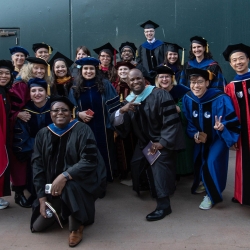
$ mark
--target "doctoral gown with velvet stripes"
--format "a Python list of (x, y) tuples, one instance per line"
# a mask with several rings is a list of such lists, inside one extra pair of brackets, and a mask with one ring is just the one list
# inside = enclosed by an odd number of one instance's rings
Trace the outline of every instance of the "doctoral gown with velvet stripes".
[[(238, 80), (232, 82), (226, 86), (225, 91), (231, 98), (238, 118), (239, 118), (241, 125), (241, 134), (238, 143), (238, 149), (236, 153), (235, 183), (234, 198), (242, 204), (250, 205), (250, 72), (237, 78)], [(240, 80), (240, 78), (245, 79), (246, 80)]]
[[(190, 90), (183, 98), (183, 111), (188, 121), (187, 132), (190, 138), (194, 138), (194, 136), (198, 131), (207, 133), (207, 139), (206, 143), (195, 143), (194, 152), (194, 181), (191, 190), (194, 194), (199, 184), (201, 180), (205, 187), (207, 194), (210, 198), (213, 204), (217, 203), (223, 200), (222, 193), (226, 186), (228, 168), (229, 148), (238, 140), (240, 131), (240, 124), (235, 112), (231, 99), (225, 93), (213, 88), (207, 90), (201, 98), (196, 97)], [(222, 116), (222, 122), (224, 126), (223, 131), (218, 131), (214, 129), (215, 121), (215, 116), (219, 117)]]

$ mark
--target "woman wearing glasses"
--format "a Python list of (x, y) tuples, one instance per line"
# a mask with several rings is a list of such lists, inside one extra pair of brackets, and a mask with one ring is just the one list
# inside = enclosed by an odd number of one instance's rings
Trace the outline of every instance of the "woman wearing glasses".
[(76, 85), (70, 90), (69, 99), (77, 106), (76, 113), (80, 121), (87, 123), (92, 130), (95, 136), (98, 148), (105, 162), (107, 170), (107, 181), (113, 181), (113, 172), (116, 168), (115, 163), (114, 136), (114, 132), (111, 126), (110, 119), (110, 114), (116, 110), (119, 109), (120, 105), (119, 97), (111, 83), (107, 80), (103, 78), (98, 68), (99, 60), (91, 57), (85, 57), (75, 62), (77, 64), (82, 66), (76, 81)]
[[(182, 109), (182, 97), (191, 90), (185, 86), (181, 85), (177, 85), (175, 79), (175, 75), (174, 71), (170, 68), (166, 66), (159, 66), (153, 70), (155, 70), (157, 74), (155, 79), (155, 83), (156, 87), (162, 88), (170, 93), (175, 102), (177, 111), (181, 119), (182, 125), (184, 131), (186, 130), (187, 122), (183, 114)], [(181, 175), (185, 175), (193, 173), (193, 142), (185, 133), (185, 142), (186, 148), (178, 152), (176, 164), (176, 180), (179, 180)]]
[(194, 152), (194, 181), (191, 189), (192, 193), (197, 193), (197, 190), (202, 181), (206, 194), (199, 207), (201, 209), (206, 210), (211, 208), (211, 206), (223, 200), (222, 193), (226, 186), (227, 175), (228, 167), (229, 149), (232, 146), (238, 141), (240, 130), (240, 124), (230, 98), (226, 94), (215, 88), (209, 88), (209, 85), (214, 75), (208, 71), (194, 68), (188, 70), (191, 91), (186, 94), (183, 98), (183, 112), (188, 121), (187, 128), (187, 133), (189, 137), (193, 139), (195, 143)]

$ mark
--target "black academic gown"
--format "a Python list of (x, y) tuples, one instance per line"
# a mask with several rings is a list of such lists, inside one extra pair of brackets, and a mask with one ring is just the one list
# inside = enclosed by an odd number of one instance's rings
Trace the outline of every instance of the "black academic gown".
[[(45, 197), (50, 200), (52, 197), (45, 194), (45, 184), (52, 183), (57, 176), (65, 170), (71, 175), (72, 180), (67, 181), (61, 195), (62, 203), (62, 217), (65, 218), (70, 215), (85, 225), (93, 223), (95, 214), (94, 203), (97, 198), (104, 196), (106, 185), (106, 171), (104, 162), (96, 146), (96, 142), (93, 133), (88, 125), (74, 120), (63, 130), (58, 129), (52, 124), (38, 132), (35, 142), (34, 151), (32, 156), (33, 178), (38, 199), (33, 203), (33, 214), (31, 220), (31, 226), (40, 214), (39, 202), (38, 198)], [(55, 163), (55, 154), (60, 157)], [(63, 150), (64, 160), (61, 156)], [(65, 141), (64, 137), (67, 137)]]
[(138, 143), (131, 162), (131, 168), (133, 184), (133, 188), (139, 195), (139, 188), (140, 176), (143, 171), (145, 160), (142, 150), (150, 141), (155, 142), (159, 142), (164, 148), (160, 150), (161, 154), (160, 157), (155, 161), (151, 167), (154, 183), (150, 183), (152, 189), (152, 184), (155, 191), (157, 198), (163, 198), (172, 194), (175, 189), (175, 151), (185, 148), (182, 128), (178, 114), (176, 110), (175, 104), (170, 94), (165, 90), (154, 88), (153, 90), (141, 104), (137, 106), (136, 112), (129, 111), (122, 116), (115, 117), (115, 111), (111, 116), (111, 122), (121, 137), (126, 137), (132, 128), (138, 139)]

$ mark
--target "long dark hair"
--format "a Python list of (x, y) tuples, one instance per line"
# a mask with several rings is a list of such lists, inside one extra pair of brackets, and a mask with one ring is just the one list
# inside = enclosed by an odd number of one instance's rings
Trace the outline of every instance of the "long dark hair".
[[(178, 54), (178, 58), (176, 62), (174, 63), (177, 67), (179, 71), (182, 71), (183, 67), (181, 64), (180, 57), (179, 58), (179, 53), (176, 54)], [(166, 65), (164, 64), (169, 65), (171, 65), (168, 60), (167, 58), (168, 56), (168, 52), (173, 52), (171, 51), (167, 51), (165, 55), (164, 62), (163, 64)]]
[(4, 87), (7, 92), (10, 88), (11, 89), (12, 86), (15, 79), (14, 76), (10, 70), (10, 73), (11, 77), (9, 82), (4, 86)]
[[(211, 54), (210, 49), (207, 53), (206, 50), (207, 49), (205, 49), (204, 54), (204, 58), (207, 59), (213, 59), (212, 52)], [(189, 59), (192, 60), (195, 58), (196, 58), (192, 51), (192, 43), (190, 46), (189, 55)], [(206, 48), (206, 47), (202, 45), (203, 47)]]
[[(80, 96), (80, 93), (86, 91), (85, 84), (85, 79), (82, 75), (82, 71), (83, 70), (79, 69), (78, 75), (75, 82), (76, 82), (75, 86), (72, 87), (72, 88), (74, 91), (74, 95), (77, 100)], [(98, 90), (101, 94), (104, 93), (105, 89), (103, 81), (103, 78), (98, 68), (96, 66), (95, 69), (96, 71), (95, 82), (97, 86)]]
[(100, 72), (103, 74), (103, 77), (108, 79), (111, 83), (116, 81), (117, 77), (117, 72), (114, 66), (113, 65), (113, 55), (110, 50), (106, 49), (102, 50), (99, 54), (98, 59), (100, 59), (100, 56), (102, 52), (104, 52), (108, 54), (110, 56), (111, 60), (109, 67), (108, 66), (107, 77), (106, 74), (104, 72)]

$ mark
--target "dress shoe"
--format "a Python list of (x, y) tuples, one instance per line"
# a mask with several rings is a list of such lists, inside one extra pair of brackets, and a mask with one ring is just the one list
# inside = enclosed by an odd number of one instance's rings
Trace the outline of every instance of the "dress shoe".
[(29, 203), (28, 203), (26, 198), (23, 193), (16, 193), (15, 196), (15, 203), (21, 206), (22, 207), (27, 208), (31, 208), (32, 205)]
[(169, 215), (172, 211), (170, 205), (167, 209), (157, 210), (157, 209), (153, 212), (147, 215), (146, 218), (149, 221), (155, 221), (163, 219), (165, 216)]
[(83, 225), (79, 227), (77, 231), (72, 231), (69, 236), (69, 245), (70, 247), (74, 247), (78, 245), (82, 240), (84, 226)]

